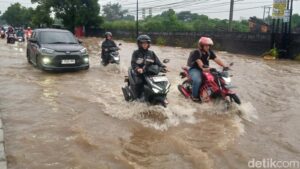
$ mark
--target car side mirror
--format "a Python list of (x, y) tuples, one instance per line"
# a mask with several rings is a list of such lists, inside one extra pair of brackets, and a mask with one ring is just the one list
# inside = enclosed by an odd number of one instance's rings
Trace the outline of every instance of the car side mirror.
[(28, 40), (32, 43), (37, 43), (37, 39), (33, 38), (31, 38)]
[(163, 63), (165, 63), (165, 64), (170, 62), (170, 59), (165, 59), (164, 58)]
[(81, 44), (83, 43), (83, 41), (79, 39), (78, 38), (78, 43)]

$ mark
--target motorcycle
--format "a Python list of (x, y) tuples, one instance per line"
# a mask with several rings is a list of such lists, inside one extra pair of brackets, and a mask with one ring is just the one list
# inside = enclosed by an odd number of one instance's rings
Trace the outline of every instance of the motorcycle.
[(14, 44), (16, 40), (15, 35), (14, 33), (8, 33), (7, 38), (7, 44)]
[(32, 34), (32, 32), (27, 32), (26, 35), (26, 39), (27, 41), (31, 38)]
[[(118, 47), (112, 47), (108, 49), (107, 48), (107, 53), (105, 54), (109, 55), (105, 57), (108, 57), (108, 63), (104, 63), (102, 60), (102, 64), (105, 66), (109, 64), (115, 64), (119, 65), (120, 63), (120, 56), (119, 52), (120, 48)], [(119, 44), (120, 47), (123, 44)]]
[(17, 34), (17, 41), (20, 42), (24, 42), (25, 40), (25, 39), (24, 35), (23, 30), (18, 30), (16, 36)]
[(5, 31), (3, 30), (2, 29), (0, 35), (3, 40), (5, 37)]
[(17, 37), (18, 42), (24, 42), (25, 41), (24, 37), (20, 36)]
[[(142, 98), (139, 100), (142, 101), (147, 102), (153, 105), (161, 105), (165, 107), (167, 107), (168, 103), (166, 98), (169, 91), (171, 85), (166, 75), (167, 70), (158, 66), (159, 65), (149, 65), (145, 64), (148, 65), (144, 67), (144, 73), (141, 75), (145, 78), (146, 84), (144, 84)], [(126, 101), (131, 102), (139, 99), (134, 89), (136, 83), (135, 74), (136, 73), (133, 69), (129, 68), (128, 72), (128, 76), (125, 76), (125, 83), (127, 83), (128, 84), (124, 87), (122, 89), (123, 94)], [(162, 62), (167, 64), (170, 60), (166, 59)]]
[[(240, 98), (238, 97), (236, 93), (231, 90), (235, 87), (231, 85), (231, 77), (233, 77), (229, 75), (229, 68), (225, 69), (222, 70), (224, 71), (217, 71), (217, 70), (213, 68), (208, 72), (203, 72), (203, 81), (201, 86), (199, 95), (202, 102), (208, 102), (219, 99), (224, 100), (228, 103), (234, 102), (239, 105), (241, 104)], [(183, 67), (183, 72), (180, 73), (181, 78), (186, 80), (180, 85), (178, 85), (178, 90), (187, 98), (191, 98), (192, 92), (192, 80), (189, 74), (189, 68), (187, 67)], [(232, 62), (229, 67), (233, 66)]]

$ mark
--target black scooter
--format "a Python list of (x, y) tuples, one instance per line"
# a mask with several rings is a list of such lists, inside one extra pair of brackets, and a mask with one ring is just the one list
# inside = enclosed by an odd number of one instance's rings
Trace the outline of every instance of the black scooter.
[[(105, 67), (106, 66), (109, 64), (115, 64), (119, 65), (120, 63), (120, 56), (119, 52), (120, 48), (118, 47), (110, 47), (112, 48), (108, 48), (107, 51), (106, 55), (108, 55), (105, 57), (108, 57), (108, 62), (106, 63), (102, 60), (101, 64), (102, 63)], [(120, 42), (119, 46), (123, 45)]]
[[(143, 102), (147, 102), (153, 105), (161, 105), (165, 107), (167, 107), (168, 103), (166, 99), (171, 85), (167, 77), (166, 78), (166, 73), (167, 71), (163, 68), (162, 68), (157, 65), (149, 65), (145, 64), (148, 65), (144, 67), (144, 71), (143, 76), (146, 82), (146, 83), (143, 88), (143, 95), (141, 99), (137, 98), (137, 95), (135, 90), (134, 89), (136, 83), (135, 74), (136, 72), (131, 68), (129, 68), (128, 72), (128, 76), (125, 76), (125, 81), (127, 84), (126, 86), (122, 88), (122, 90), (124, 97), (126, 101), (132, 101), (139, 100)], [(168, 63), (170, 59), (166, 59), (162, 62), (164, 63)]]
[(7, 44), (15, 44), (16, 38), (14, 33), (8, 33), (7, 38)]

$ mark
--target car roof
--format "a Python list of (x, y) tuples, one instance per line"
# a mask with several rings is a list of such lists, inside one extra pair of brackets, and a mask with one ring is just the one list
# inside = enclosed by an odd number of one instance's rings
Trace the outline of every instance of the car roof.
[(62, 29), (56, 29), (48, 28), (44, 28), (42, 29), (36, 29), (33, 31), (40, 32), (70, 32), (70, 31)]

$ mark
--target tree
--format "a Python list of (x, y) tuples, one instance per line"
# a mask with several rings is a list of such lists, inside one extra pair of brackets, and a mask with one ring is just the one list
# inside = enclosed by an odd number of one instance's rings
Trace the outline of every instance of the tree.
[(95, 26), (99, 26), (103, 21), (101, 17), (99, 16), (100, 10), (100, 5), (98, 4), (98, 0), (31, 0), (33, 4), (34, 3), (38, 3), (39, 5), (37, 6), (44, 6), (44, 8), (52, 9), (52, 12), (54, 12), (56, 17), (63, 20), (63, 24), (69, 29), (74, 32), (75, 27), (78, 26), (84, 26), (88, 27)]
[(32, 13), (32, 9), (30, 9), (30, 10), (20, 5), (22, 4), (19, 3), (15, 3), (8, 7), (7, 10), (3, 13), (2, 18), (4, 20), (9, 24), (15, 26), (20, 26), (29, 25), (29, 24), (31, 20)]
[(115, 4), (109, 3), (105, 5), (104, 4), (103, 9), (105, 19), (111, 21), (120, 19), (124, 19), (125, 14), (129, 13), (128, 12), (128, 10), (122, 10), (122, 6), (118, 3), (113, 3)]
[(292, 17), (292, 27), (293, 29), (298, 28), (300, 27), (300, 15), (298, 14), (294, 14)]
[(32, 21), (32, 25), (35, 27), (47, 27), (51, 26), (54, 22), (55, 21), (51, 18), (50, 14), (51, 12), (50, 8), (47, 7), (43, 5), (38, 5), (34, 11), (33, 9)]
[(198, 14), (192, 13), (189, 11), (183, 11), (177, 14), (177, 16), (178, 20), (182, 21), (187, 22), (197, 19), (199, 16)]

